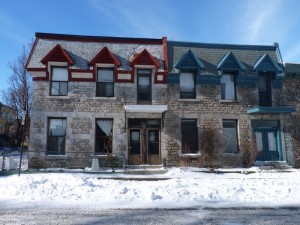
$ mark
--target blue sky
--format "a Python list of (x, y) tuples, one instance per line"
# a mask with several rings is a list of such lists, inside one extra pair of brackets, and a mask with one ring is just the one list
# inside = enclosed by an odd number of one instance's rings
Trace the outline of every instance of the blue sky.
[(27, 44), (34, 40), (35, 32), (106, 36), (136, 37), (159, 38), (166, 36), (170, 40), (212, 43), (271, 45), (275, 42), (279, 43), (284, 62), (300, 63), (300, 0), (294, 0), (175, 0), (48, 0), (2, 0), (0, 4), (0, 73), (1, 77), (0, 90), (7, 89), (7, 77), (11, 72), (7, 65), (18, 57), (22, 50), (22, 46)]

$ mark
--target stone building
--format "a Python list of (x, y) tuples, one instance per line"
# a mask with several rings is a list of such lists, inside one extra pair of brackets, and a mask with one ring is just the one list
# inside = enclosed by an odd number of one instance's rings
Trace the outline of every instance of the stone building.
[(15, 133), (15, 122), (16, 118), (15, 111), (14, 109), (5, 105), (0, 102), (0, 134), (2, 134), (11, 135)]
[[(211, 44), (192, 43), (169, 41), (165, 38), (159, 39), (84, 36), (38, 33), (26, 66), (33, 78), (33, 92), (29, 155), (29, 166), (33, 168), (46, 167), (79, 167), (90, 166), (92, 158), (99, 157), (101, 166), (108, 166), (112, 161), (120, 166), (147, 164), (178, 166), (185, 164), (200, 165), (210, 164), (216, 166), (241, 166), (245, 160), (247, 146), (254, 146), (260, 152), (255, 156), (257, 161), (287, 161), (293, 164), (293, 151), (289, 141), (291, 137), (289, 129), (285, 129), (286, 116), (296, 109), (282, 100), (285, 72), (278, 45), (262, 46)], [(213, 152), (204, 157), (206, 148)]]

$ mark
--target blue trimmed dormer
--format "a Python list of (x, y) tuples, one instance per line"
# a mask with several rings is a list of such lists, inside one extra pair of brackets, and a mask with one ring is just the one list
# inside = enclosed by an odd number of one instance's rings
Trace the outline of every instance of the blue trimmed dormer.
[(197, 69), (200, 73), (200, 70), (205, 69), (205, 66), (199, 58), (195, 56), (195, 55), (190, 48), (175, 64), (175, 68), (178, 69), (193, 70)]
[(246, 68), (242, 62), (231, 52), (230, 52), (226, 54), (219, 63), (217, 67), (217, 70), (221, 70), (221, 71), (225, 70), (236, 71), (242, 71), (246, 70)]

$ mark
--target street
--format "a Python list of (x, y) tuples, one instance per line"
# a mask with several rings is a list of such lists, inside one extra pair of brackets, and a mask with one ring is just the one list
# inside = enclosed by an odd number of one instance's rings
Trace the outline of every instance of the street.
[(147, 224), (151, 225), (162, 224), (176, 224), (197, 225), (201, 224), (210, 225), (261, 225), (283, 225), (299, 224), (300, 220), (300, 209), (295, 208), (287, 209), (127, 209), (107, 210), (91, 208), (15, 208), (17, 209), (0, 207), (0, 224), (4, 225), (21, 224), (27, 225), (38, 224), (74, 224), (78, 225), (83, 224), (89, 225), (98, 224), (126, 224), (130, 225), (139, 224)]

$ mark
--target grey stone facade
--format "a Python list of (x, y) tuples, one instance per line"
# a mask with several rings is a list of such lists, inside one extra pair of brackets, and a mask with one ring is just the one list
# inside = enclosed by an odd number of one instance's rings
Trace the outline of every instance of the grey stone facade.
[[(107, 167), (113, 162), (114, 166), (123, 167), (129, 164), (161, 164), (166, 163), (167, 166), (179, 166), (186, 165), (201, 166), (200, 160), (203, 153), (201, 146), (204, 131), (211, 128), (214, 133), (214, 166), (243, 166), (244, 149), (242, 148), (245, 136), (252, 137), (255, 132), (265, 132), (262, 125), (256, 125), (256, 121), (276, 122), (276, 148), (279, 153), (278, 159), (294, 164), (293, 151), (295, 144), (291, 143), (291, 132), (287, 127), (286, 114), (293, 104), (283, 102), (281, 97), (286, 85), (282, 79), (283, 67), (279, 58), (277, 46), (256, 46), (218, 45), (176, 42), (164, 42), (164, 40), (140, 39), (122, 39), (68, 36), (49, 34), (37, 34), (37, 39), (26, 68), (33, 76), (33, 100), (31, 122), (29, 157), (29, 166), (33, 168), (52, 167), (90, 167), (92, 159), (96, 157), (100, 159), (100, 166)], [(114, 97), (96, 97), (96, 67), (103, 64), (90, 65), (89, 63), (104, 46), (122, 63), (115, 70)], [(64, 155), (51, 155), (46, 152), (49, 147), (49, 122), (51, 118), (66, 118), (65, 151)], [(97, 119), (113, 119), (112, 154), (96, 154), (96, 141)], [(49, 68), (53, 65), (61, 65), (68, 66), (69, 71), (68, 92), (67, 96), (50, 96), (51, 73)], [(197, 137), (199, 148), (194, 154), (183, 153), (182, 136), (182, 120), (195, 119), (197, 126)], [(272, 105), (267, 108), (268, 112), (263, 112), (259, 102), (259, 93), (258, 74), (261, 70), (276, 74), (271, 84)], [(151, 101), (145, 104), (138, 104), (137, 69), (151, 69)], [(226, 141), (223, 124), (224, 120), (237, 121), (237, 133), (238, 153), (225, 153)], [(182, 71), (193, 71), (195, 75), (195, 99), (180, 98), (180, 75)], [(222, 100), (221, 75), (228, 71), (235, 73), (235, 100)], [(132, 155), (134, 144), (134, 132), (138, 132), (141, 149), (140, 158)], [(144, 49), (150, 54), (138, 61), (137, 65), (131, 64)], [(152, 145), (159, 149), (157, 158), (149, 153)], [(52, 54), (51, 50), (60, 45), (65, 52)], [(64, 61), (65, 53), (74, 61), (73, 66)], [(151, 142), (150, 131), (156, 135), (159, 143)], [(226, 64), (224, 56), (229, 53), (231, 57)], [(47, 64), (40, 63), (44, 58), (48, 59)], [(148, 154), (142, 153), (147, 148)], [(160, 66), (156, 67), (156, 61)], [(103, 63), (105, 67), (109, 64)]]

